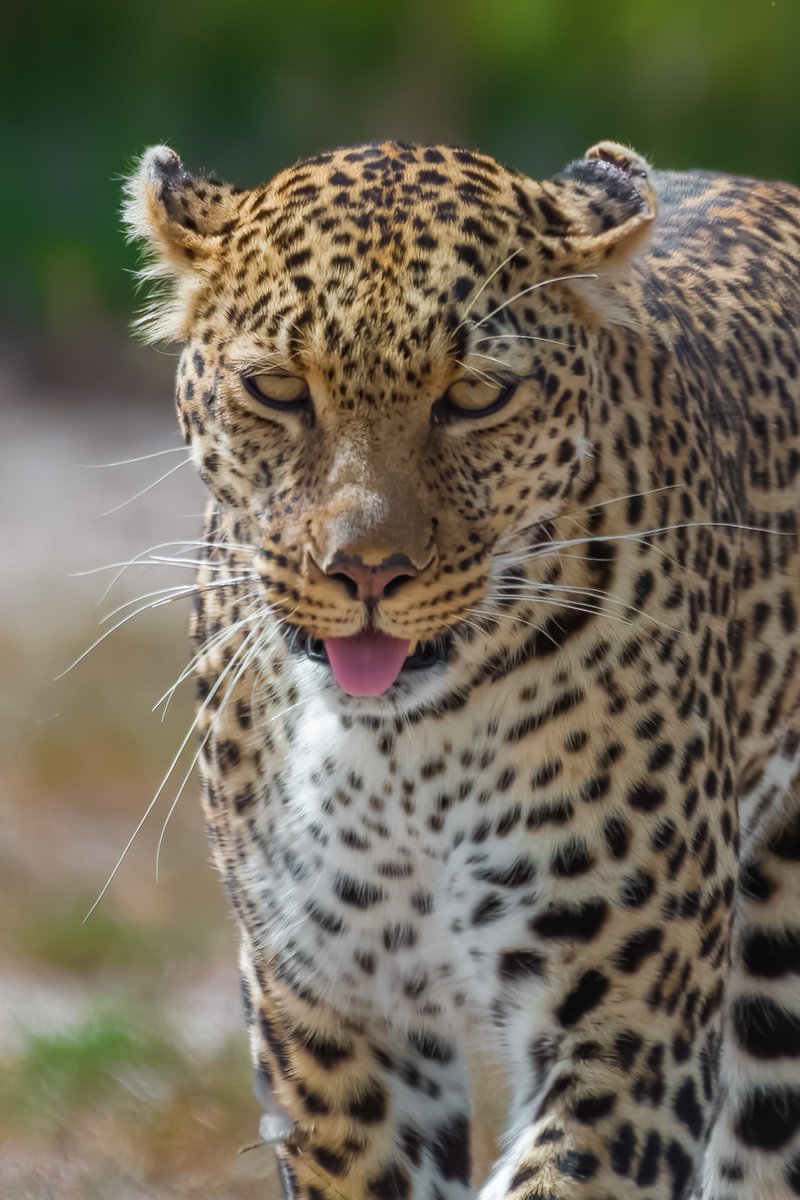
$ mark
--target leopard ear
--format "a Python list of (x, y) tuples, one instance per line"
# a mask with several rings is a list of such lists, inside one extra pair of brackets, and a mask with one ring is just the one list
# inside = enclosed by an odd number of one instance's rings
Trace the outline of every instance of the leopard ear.
[(637, 153), (614, 142), (604, 141), (592, 146), (582, 158), (569, 163), (550, 183), (543, 185), (544, 196), (548, 201), (549, 223), (542, 236), (560, 266), (573, 271), (586, 270), (624, 261), (637, 249), (647, 234), (657, 212), (657, 200), (649, 164)]
[(198, 292), (211, 270), (221, 242), (236, 226), (238, 210), (237, 194), (233, 188), (206, 177), (192, 175), (184, 166), (179, 156), (167, 146), (155, 146), (145, 152), (124, 187), (123, 219), (130, 240), (139, 241), (144, 245), (145, 265), (139, 277), (146, 281), (167, 281), (138, 323), (149, 340), (180, 340), (191, 306), (191, 297)]
[(536, 206), (539, 212), (538, 244), (550, 273), (565, 278), (565, 286), (578, 303), (603, 321), (639, 329), (641, 322), (640, 308), (630, 297), (628, 263), (647, 237), (657, 213), (657, 198), (649, 165), (640, 155), (614, 142), (603, 141), (590, 148), (583, 157), (572, 162), (552, 180), (541, 184)]

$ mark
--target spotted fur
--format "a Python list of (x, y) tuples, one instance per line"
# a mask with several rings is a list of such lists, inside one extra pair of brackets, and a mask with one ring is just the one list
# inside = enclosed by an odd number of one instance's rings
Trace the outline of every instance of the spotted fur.
[[(210, 842), (241, 931), (244, 999), (253, 1055), (287, 1200), (467, 1200), (472, 1190), (465, 1046), (491, 1045), (508, 1064), (512, 1096), (502, 1153), (480, 1195), (485, 1200), (784, 1200), (800, 1194), (800, 401), (798, 327), (800, 204), (794, 187), (699, 173), (655, 173), (634, 153), (604, 142), (549, 182), (535, 182), (471, 151), (390, 143), (324, 153), (244, 193), (188, 172), (170, 149), (149, 150), (129, 187), (127, 217), (166, 286), (151, 316), (153, 334), (183, 341), (176, 393), (180, 425), (211, 495), (194, 620), (204, 805)], [(374, 700), (346, 697), (313, 649), (319, 638), (356, 633), (366, 623), (440, 652)], [(275, 411), (246, 391), (241, 379), (278, 369), (306, 379), (312, 399), (300, 410)], [(484, 417), (461, 416), (443, 401), (456, 378), (501, 380), (508, 400)], [(410, 567), (400, 580), (365, 604), (336, 565), (346, 560), (379, 572), (396, 555)]]

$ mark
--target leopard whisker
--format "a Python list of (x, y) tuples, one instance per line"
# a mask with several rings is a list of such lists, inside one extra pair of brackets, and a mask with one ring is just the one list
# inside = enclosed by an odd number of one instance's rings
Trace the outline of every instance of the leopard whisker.
[(483, 382), (493, 386), (497, 386), (497, 381), (481, 370), (472, 366), (461, 360), (457, 359), (456, 364)]
[(455, 336), (464, 326), (478, 301), (492, 281), (500, 272), (505, 267), (522, 251), (519, 247), (506, 257), (486, 278), (470, 301), (460, 320), (459, 324), (454, 329), (451, 336)]
[(103, 625), (128, 608), (143, 601), (156, 597), (168, 595), (180, 596), (234, 586), (241, 583), (256, 582), (260, 578), (253, 572), (244, 575), (218, 580), (213, 580), (203, 584), (195, 582), (188, 584), (178, 584), (156, 590), (125, 601), (112, 610), (101, 618), (99, 624)]
[(159, 786), (138, 823), (99, 894), (84, 918), (84, 925), (94, 912), (108, 890), (130, 849), (165, 788), (201, 718), (228, 673), (236, 662), (253, 631), (236, 650), (229, 663), (223, 668), (209, 692), (199, 708), (179, 748)]
[(558, 584), (521, 578), (516, 575), (505, 580), (501, 578), (495, 591), (501, 595), (509, 594), (509, 589), (528, 589), (543, 593), (558, 593), (573, 594), (599, 600), (607, 601), (628, 607), (623, 599), (602, 589), (596, 589), (567, 584)]
[(195, 569), (201, 568), (212, 571), (223, 571), (229, 569), (228, 564), (223, 562), (213, 562), (207, 559), (195, 558), (173, 557), (162, 555), (155, 555), (145, 561), (145, 565), (163, 565), (179, 567), (184, 566)]
[(531, 335), (527, 335), (512, 333), (499, 333), (497, 334), (487, 335), (476, 340), (475, 345), (488, 341), (505, 340), (526, 340), (537, 341), (556, 345), (570, 349), (575, 349), (574, 345), (557, 339)]
[(83, 469), (96, 470), (120, 467), (134, 464), (171, 454), (182, 452), (186, 453), (186, 445), (181, 445), (175, 447), (169, 448), (123, 460), (114, 461), (106, 463), (88, 464), (82, 464)]
[(247, 551), (252, 549), (236, 543), (214, 543), (196, 539), (181, 539), (157, 544), (140, 552), (131, 559), (104, 565), (76, 572), (69, 573), (68, 577), (82, 577), (101, 573), (108, 570), (116, 570), (117, 574), (112, 579), (101, 595), (95, 607), (99, 607), (123, 576), (128, 568), (133, 566), (150, 565), (147, 556), (158, 550), (174, 547), (183, 547), (187, 550), (192, 549), (210, 548), (229, 549), (233, 551)]
[[(297, 612), (297, 606), (284, 617), (276, 617), (273, 609), (271, 613), (273, 624), (268, 630), (270, 637), (266, 644), (274, 640), (280, 634), (282, 626)], [(263, 661), (257, 660), (253, 674), (253, 682), (251, 690), (251, 703), (255, 695), (256, 688), (265, 678), (265, 665)], [(271, 679), (267, 679), (266, 684), (273, 699), (276, 694), (275, 682)], [(290, 652), (299, 630), (297, 630), (289, 648)]]
[[(629, 626), (633, 624), (631, 620), (609, 613), (603, 608), (594, 606), (573, 604), (563, 601), (554, 602), (546, 599), (529, 596), (513, 597), (520, 603), (546, 606), (555, 613), (566, 610), (578, 612), (585, 614), (601, 616), (613, 622)], [(526, 624), (523, 620), (512, 613), (505, 612), (498, 615), (503, 618)]]
[(558, 515), (557, 520), (573, 519), (581, 514), (589, 512), (596, 508), (601, 508), (634, 499), (643, 498), (663, 492), (688, 487), (686, 483), (676, 483), (614, 497), (608, 500), (595, 502), (580, 509), (576, 509)]
[(270, 723), (272, 723), (283, 718), (290, 712), (300, 707), (308, 705), (310, 698), (306, 697), (286, 707), (280, 712), (270, 718)]
[[(70, 673), (110, 636), (134, 618), (149, 610), (161, 607), (176, 600), (182, 599), (204, 589), (202, 587), (185, 585), (181, 590), (174, 594), (161, 597), (127, 614), (99, 637), (61, 672), (55, 676), (53, 682), (58, 682)], [(216, 586), (219, 581), (215, 581), (210, 586)]]
[[(513, 569), (513, 564), (499, 563), (500, 571), (495, 577), (496, 586), (500, 590), (511, 587), (533, 588), (539, 591), (548, 592), (570, 592), (625, 604), (624, 600), (605, 589), (588, 587), (582, 585), (565, 582), (558, 582), (543, 580), (529, 579), (516, 573)], [(558, 558), (572, 558), (577, 561), (584, 562), (590, 561), (582, 556), (566, 554)]]
[(488, 321), (496, 316), (514, 302), (524, 296), (549, 285), (581, 279), (598, 279), (597, 273), (575, 273), (539, 281), (519, 291), (487, 314), (479, 321), (475, 323), (474, 328), (477, 329), (481, 327)]
[[(269, 611), (260, 606), (258, 611), (251, 613), (240, 619), (230, 626), (224, 628), (205, 641), (197, 651), (175, 681), (159, 698), (150, 710), (155, 713), (163, 703), (164, 707), (160, 720), (164, 721), (172, 699), (183, 682), (190, 677), (203, 655), (208, 653), (212, 649), (222, 644), (235, 633), (249, 623), (265, 615)], [(258, 597), (258, 592), (254, 591), (243, 597), (242, 602)]]
[(109, 637), (135, 617), (147, 609), (158, 607), (169, 602), (169, 599), (183, 598), (177, 595), (176, 597), (166, 598), (149, 605), (144, 608), (128, 614), (99, 637), (61, 672), (54, 677), (53, 682), (58, 682), (71, 672)]
[[(555, 609), (571, 608), (577, 611), (594, 612), (599, 615), (607, 616), (609, 620), (617, 621), (629, 625), (634, 624), (631, 620), (617, 613), (609, 612), (600, 603), (596, 608), (588, 605), (584, 608), (557, 597), (549, 599), (543, 596), (537, 598), (523, 592), (516, 594), (504, 593), (502, 599), (516, 601), (522, 603), (541, 603), (548, 604)], [(625, 603), (624, 600), (609, 597), (603, 599), (614, 600), (623, 609), (627, 612), (631, 612), (659, 628), (675, 633), (680, 632), (680, 627), (663, 621), (642, 609)]]
[(503, 621), (507, 624), (518, 624), (535, 630), (550, 638), (554, 646), (558, 645), (552, 637), (542, 625), (530, 621), (526, 621), (520, 617), (514, 618), (508, 613), (495, 612), (474, 608), (470, 610), (477, 616), (483, 616), (497, 623)]
[(529, 549), (533, 552), (518, 561), (524, 562), (534, 558), (547, 556), (562, 548), (588, 544), (616, 541), (632, 541), (676, 530), (698, 528), (718, 528), (788, 537), (793, 536), (790, 532), (740, 524), (734, 522), (711, 521), (707, 522), (684, 522), (617, 534), (604, 534), (572, 539), (553, 540), (552, 544), (544, 547), (536, 543)]
[(470, 357), (476, 357), (488, 360), (497, 364), (506, 370), (510, 371), (518, 377), (521, 373), (517, 370), (509, 363), (503, 360), (493, 356), (484, 354), (474, 351), (469, 351)]
[(146, 494), (192, 461), (189, 455), (184, 460), (176, 465), (152, 482), (135, 493), (124, 501), (105, 511), (97, 515), (102, 518), (109, 516), (118, 512)]
[(209, 728), (201, 741), (181, 782), (164, 819), (156, 847), (155, 866), (155, 879), (159, 882), (161, 850), (168, 826), (188, 782), (208, 742), (216, 733), (218, 721), (237, 683), (246, 669), (260, 645), (259, 630), (253, 630), (248, 635), (219, 678), (220, 681), (230, 670), (249, 639), (255, 634), (255, 639), (249, 650), (242, 657), (235, 675), (229, 682), (219, 707), (214, 714)]

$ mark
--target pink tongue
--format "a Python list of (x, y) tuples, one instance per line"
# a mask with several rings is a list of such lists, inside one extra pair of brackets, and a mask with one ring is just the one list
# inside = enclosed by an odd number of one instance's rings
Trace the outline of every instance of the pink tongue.
[(401, 670), (408, 653), (409, 640), (397, 638), (375, 631), (369, 631), (347, 637), (334, 637), (323, 640), (332, 671), (341, 688), (351, 696), (372, 697), (383, 694), (395, 681)]

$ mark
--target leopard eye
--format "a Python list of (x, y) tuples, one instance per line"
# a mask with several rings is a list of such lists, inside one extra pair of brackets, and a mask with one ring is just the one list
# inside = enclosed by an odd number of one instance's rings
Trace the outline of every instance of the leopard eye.
[(439, 404), (447, 415), (471, 418), (480, 417), (491, 414), (501, 408), (510, 398), (514, 390), (513, 385), (505, 381), (474, 376), (457, 380), (449, 388)]
[(242, 383), (248, 393), (261, 403), (278, 410), (287, 411), (299, 411), (308, 408), (311, 402), (310, 393), (306, 381), (301, 377), (284, 374), (260, 374), (251, 376), (242, 376)]

